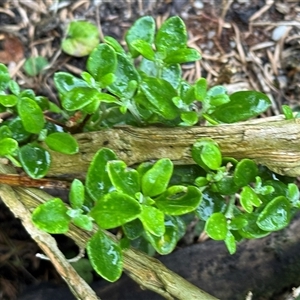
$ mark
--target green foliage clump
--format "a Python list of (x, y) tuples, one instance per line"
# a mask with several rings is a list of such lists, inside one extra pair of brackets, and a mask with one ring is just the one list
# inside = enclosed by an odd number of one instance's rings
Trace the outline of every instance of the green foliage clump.
[[(96, 153), (89, 167), (85, 183), (77, 179), (72, 182), (69, 197), (70, 207), (60, 199), (55, 198), (37, 207), (32, 214), (32, 219), (36, 226), (51, 233), (67, 233), (70, 223), (89, 231), (98, 228), (87, 244), (87, 251), (92, 265), (99, 274), (109, 281), (116, 281), (121, 275), (123, 262), (122, 251), (131, 244), (147, 252), (170, 253), (184, 234), (188, 223), (191, 219), (198, 220), (198, 228), (203, 228), (211, 239), (224, 241), (230, 253), (235, 253), (237, 242), (243, 239), (259, 238), (286, 227), (300, 206), (298, 188), (289, 178), (279, 177), (270, 171), (248, 159), (237, 161), (233, 158), (223, 157), (218, 145), (212, 139), (199, 139), (193, 146), (191, 151), (195, 166), (174, 166), (170, 159), (164, 158), (154, 163), (144, 162), (136, 168), (130, 168), (109, 148), (102, 148)], [(246, 120), (263, 112), (272, 104), (266, 95), (255, 91), (242, 91), (229, 95), (223, 86), (209, 87), (204, 77), (191, 84), (182, 79), (181, 64), (193, 62), (201, 58), (200, 52), (187, 46), (187, 33), (183, 21), (177, 17), (169, 18), (157, 31), (152, 17), (143, 17), (135, 22), (126, 34), (127, 52), (113, 37), (105, 37), (104, 41), (90, 51), (85, 48), (84, 53), (90, 52), (86, 65), (87, 71), (82, 73), (80, 78), (65, 72), (55, 73), (54, 80), (61, 102), (61, 108), (50, 102), (46, 97), (36, 96), (32, 90), (21, 90), (18, 84), (10, 78), (7, 68), (0, 64), (0, 112), (10, 114), (10, 118), (0, 125), (0, 156), (9, 158), (16, 166), (21, 166), (30, 177), (38, 179), (46, 175), (51, 163), (50, 153), (38, 143), (44, 141), (50, 149), (71, 155), (78, 152), (78, 144), (70, 132), (99, 130), (121, 124), (140, 126), (159, 124), (166, 126), (192, 126), (207, 122), (211, 124), (230, 123)], [(64, 44), (68, 49), (78, 43), (85, 44), (88, 37), (85, 31), (78, 30), (80, 24), (73, 24), (69, 27), (71, 40)], [(122, 240), (112, 239), (104, 229), (122, 228)], [(57, 115), (55, 125), (45, 112), (50, 112)], [(293, 118), (293, 114), (285, 107), (286, 118)], [(98, 38), (94, 32), (92, 44)]]

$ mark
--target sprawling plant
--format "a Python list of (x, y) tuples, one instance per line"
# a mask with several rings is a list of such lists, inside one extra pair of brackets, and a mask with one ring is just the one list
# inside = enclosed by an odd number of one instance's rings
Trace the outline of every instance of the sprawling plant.
[[(194, 166), (174, 166), (171, 160), (166, 157), (155, 162), (145, 162), (134, 168), (128, 167), (110, 148), (101, 148), (95, 155), (88, 169), (85, 182), (74, 179), (71, 185), (68, 205), (59, 198), (54, 198), (36, 208), (31, 217), (37, 227), (51, 233), (67, 233), (70, 223), (89, 231), (97, 224), (98, 230), (87, 243), (87, 253), (94, 268), (101, 276), (110, 281), (118, 280), (122, 272), (122, 250), (131, 245), (152, 254), (154, 250), (161, 254), (169, 254), (185, 232), (186, 226), (190, 220), (198, 220), (198, 228), (202, 228), (212, 239), (224, 241), (230, 253), (235, 253), (237, 241), (263, 237), (288, 225), (292, 217), (300, 207), (299, 191), (292, 178), (279, 176), (262, 166), (258, 166), (250, 159), (236, 160), (222, 155), (218, 145), (211, 138), (198, 139), (191, 149), (192, 157), (195, 162)], [(153, 124), (157, 126), (199, 126), (205, 122), (213, 125), (243, 121), (261, 114), (272, 104), (267, 96), (257, 91), (241, 91), (229, 95), (223, 86), (209, 87), (204, 77), (191, 84), (182, 79), (181, 65), (199, 60), (202, 56), (194, 49), (187, 47), (187, 35), (184, 23), (177, 17), (169, 18), (156, 32), (154, 18), (144, 17), (135, 22), (126, 34), (127, 52), (113, 37), (105, 37), (104, 41), (91, 51), (86, 64), (87, 71), (82, 73), (80, 78), (65, 72), (55, 73), (54, 80), (60, 99), (60, 106), (54, 104), (45, 97), (35, 95), (32, 90), (21, 90), (18, 84), (10, 78), (7, 68), (0, 64), (0, 114), (6, 118), (0, 128), (0, 156), (8, 158), (15, 166), (20, 167), (33, 179), (38, 179), (46, 175), (51, 163), (50, 149), (71, 155), (79, 151), (77, 142), (72, 133), (94, 131), (118, 125), (145, 126)], [(118, 240), (106, 235), (105, 229), (119, 228)], [(295, 117), (286, 106), (284, 110), (287, 118)]]

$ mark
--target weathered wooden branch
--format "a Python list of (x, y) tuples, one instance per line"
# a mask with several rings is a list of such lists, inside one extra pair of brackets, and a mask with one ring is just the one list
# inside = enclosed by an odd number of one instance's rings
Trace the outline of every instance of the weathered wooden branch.
[(237, 159), (248, 158), (254, 159), (258, 163), (266, 166), (278, 174), (295, 177), (300, 175), (300, 120), (283, 120), (283, 116), (278, 116), (229, 125), (167, 128), (157, 127), (138, 128), (127, 126), (118, 127), (97, 132), (84, 133), (75, 135), (78, 141), (80, 150), (78, 154), (70, 156), (52, 152), (52, 164), (48, 176), (77, 176), (81, 177), (86, 173), (88, 166), (96, 152), (103, 147), (107, 147), (115, 151), (119, 158), (131, 165), (145, 161), (169, 157), (176, 164), (193, 164), (191, 157), (191, 147), (197, 139), (205, 137), (211, 138), (219, 144), (223, 155), (233, 157)]

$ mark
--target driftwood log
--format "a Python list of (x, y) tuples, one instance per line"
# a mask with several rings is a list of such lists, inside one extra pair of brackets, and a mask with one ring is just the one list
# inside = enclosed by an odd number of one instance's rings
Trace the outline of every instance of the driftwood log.
[(273, 171), (279, 174), (295, 177), (300, 175), (300, 119), (284, 120), (282, 116), (278, 116), (229, 125), (167, 128), (155, 127), (140, 128), (124, 126), (97, 132), (84, 133), (75, 135), (78, 141), (80, 150), (78, 154), (70, 156), (52, 152), (53, 159), (49, 175), (54, 177), (61, 176), (72, 177), (76, 176), (81, 177), (86, 173), (88, 166), (96, 152), (103, 147), (107, 147), (111, 149), (123, 160), (129, 165), (168, 157), (176, 164), (194, 164), (191, 155), (191, 147), (197, 139), (205, 137), (211, 138), (219, 144), (223, 155), (238, 159), (247, 158), (253, 159), (258, 163), (266, 166)]

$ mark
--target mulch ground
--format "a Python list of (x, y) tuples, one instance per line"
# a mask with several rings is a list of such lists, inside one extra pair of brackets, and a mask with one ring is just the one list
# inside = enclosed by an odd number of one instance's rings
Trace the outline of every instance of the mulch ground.
[[(240, 0), (178, 0), (94, 1), (80, 0), (76, 1), (32, 0), (0, 0), (0, 62), (7, 65), (12, 77), (20, 84), (21, 88), (32, 88), (37, 95), (43, 95), (54, 101), (58, 101), (53, 82), (53, 74), (58, 71), (67, 71), (78, 75), (85, 70), (86, 58), (75, 58), (62, 53), (60, 45), (67, 25), (70, 21), (80, 19), (89, 20), (98, 26), (101, 37), (109, 35), (124, 43), (124, 34), (135, 20), (144, 15), (150, 15), (154, 17), (158, 26), (170, 16), (179, 15), (186, 24), (189, 36), (189, 46), (196, 48), (202, 53), (203, 59), (199, 62), (184, 66), (184, 78), (192, 82), (201, 77), (207, 78), (210, 86), (220, 84), (226, 86), (230, 93), (240, 90), (255, 90), (265, 92), (272, 101), (272, 106), (264, 116), (281, 114), (281, 105), (287, 104), (297, 111), (299, 105), (300, 79), (300, 5), (298, 0), (265, 1), (259, 0), (248, 1)], [(59, 282), (60, 280), (48, 262), (41, 261), (34, 256), (38, 249), (23, 230), (20, 224), (2, 205), (0, 213), (0, 299), (16, 299), (17, 295), (28, 285), (43, 280)], [(50, 62), (46, 72), (35, 77), (27, 77), (23, 67), (26, 59), (42, 55)]]

